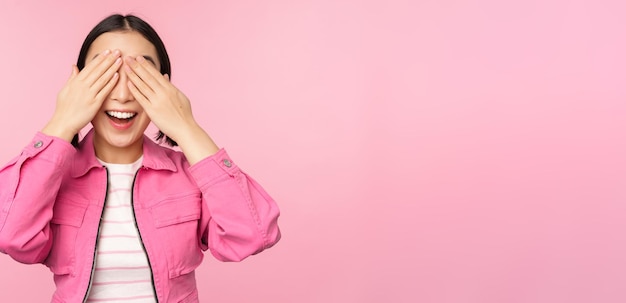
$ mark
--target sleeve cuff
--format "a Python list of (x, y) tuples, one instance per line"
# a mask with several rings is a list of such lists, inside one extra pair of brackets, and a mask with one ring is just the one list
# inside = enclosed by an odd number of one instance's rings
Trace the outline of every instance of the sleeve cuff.
[(214, 183), (218, 180), (227, 177), (231, 177), (239, 172), (239, 168), (229, 156), (223, 147), (216, 153), (198, 162), (189, 168), (190, 172), (196, 181), (198, 186), (201, 187), (208, 186)]
[(75, 152), (75, 148), (68, 142), (60, 138), (44, 134), (40, 132), (37, 132), (31, 141), (23, 150), (23, 154), (29, 157), (35, 157), (35, 156), (43, 158), (53, 162), (57, 162), (63, 166), (69, 158)]

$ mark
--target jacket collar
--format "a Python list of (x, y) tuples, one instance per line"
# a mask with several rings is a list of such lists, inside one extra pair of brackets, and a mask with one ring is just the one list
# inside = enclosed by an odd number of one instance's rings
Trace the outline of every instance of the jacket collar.
[[(79, 144), (72, 167), (71, 172), (72, 177), (77, 178), (87, 174), (87, 172), (93, 168), (102, 167), (102, 165), (95, 156), (94, 144), (93, 143), (94, 131), (92, 128)], [(178, 171), (177, 170), (176, 166), (166, 152), (166, 148), (159, 145), (144, 135), (143, 138), (143, 160), (142, 167), (144, 167), (156, 170), (168, 170), (174, 172)]]

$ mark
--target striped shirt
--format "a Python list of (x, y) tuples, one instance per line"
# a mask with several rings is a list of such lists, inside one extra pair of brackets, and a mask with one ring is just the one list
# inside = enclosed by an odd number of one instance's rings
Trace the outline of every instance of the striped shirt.
[(152, 277), (146, 253), (143, 248), (135, 222), (131, 201), (133, 181), (137, 170), (141, 167), (143, 156), (134, 163), (130, 164), (111, 164), (100, 161), (108, 170), (109, 177), (108, 191), (103, 212), (96, 254), (95, 268), (87, 302), (116, 302), (133, 303), (156, 302), (152, 282)]

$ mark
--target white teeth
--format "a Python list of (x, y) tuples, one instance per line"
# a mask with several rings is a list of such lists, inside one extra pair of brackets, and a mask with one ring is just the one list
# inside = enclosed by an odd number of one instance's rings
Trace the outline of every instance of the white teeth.
[(112, 111), (107, 111), (106, 113), (110, 116), (120, 119), (128, 119), (133, 117), (137, 114), (135, 113), (124, 112)]

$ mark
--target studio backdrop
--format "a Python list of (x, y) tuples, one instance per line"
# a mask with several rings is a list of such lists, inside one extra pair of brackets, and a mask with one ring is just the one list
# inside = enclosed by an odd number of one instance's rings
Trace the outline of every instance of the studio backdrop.
[[(614, 0), (552, 0), (542, 1), (452, 0), (138, 1), (1, 1), (0, 6), (0, 115), (0, 162), (7, 163), (48, 122), (54, 110), (56, 95), (68, 77), (85, 35), (98, 21), (112, 13), (135, 14), (152, 24), (162, 37), (172, 58), (172, 82), (190, 98), (195, 118), (222, 147), (274, 197), (281, 209), (282, 240), (268, 251), (238, 263), (219, 263), (209, 253), (196, 273), (202, 302), (324, 303), (487, 303), (626, 302), (626, 2)], [(43, 265), (26, 266), (0, 254), (0, 302), (49, 302), (54, 288), (51, 272)]]

